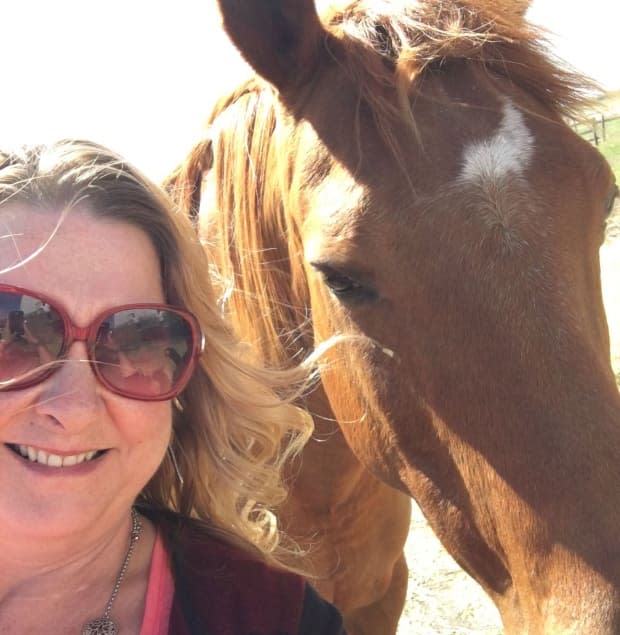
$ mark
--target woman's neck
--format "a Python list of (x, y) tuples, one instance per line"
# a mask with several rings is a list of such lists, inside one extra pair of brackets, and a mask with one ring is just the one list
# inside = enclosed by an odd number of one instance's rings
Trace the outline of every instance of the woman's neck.
[[(0, 632), (9, 632), (22, 635), (44, 631), (52, 625), (54, 632), (81, 633), (82, 624), (103, 615), (127, 553), (132, 525), (130, 513), (107, 526), (106, 532), (96, 525), (90, 532), (49, 539), (21, 536), (11, 542), (0, 531)], [(123, 624), (123, 633), (139, 632), (143, 604), (155, 531), (151, 523), (140, 516), (143, 531), (136, 544), (112, 609), (113, 621)]]

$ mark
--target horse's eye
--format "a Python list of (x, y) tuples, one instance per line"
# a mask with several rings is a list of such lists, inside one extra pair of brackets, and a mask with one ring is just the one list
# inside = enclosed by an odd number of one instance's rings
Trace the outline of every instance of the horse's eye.
[(346, 294), (362, 288), (360, 284), (351, 278), (344, 275), (333, 274), (324, 276), (325, 282), (331, 291), (337, 295), (344, 295)]
[(362, 302), (374, 300), (377, 298), (376, 292), (361, 282), (353, 275), (337, 271), (331, 267), (322, 263), (312, 263), (312, 265), (322, 276), (325, 284), (334, 295), (339, 299), (343, 301), (354, 302)]

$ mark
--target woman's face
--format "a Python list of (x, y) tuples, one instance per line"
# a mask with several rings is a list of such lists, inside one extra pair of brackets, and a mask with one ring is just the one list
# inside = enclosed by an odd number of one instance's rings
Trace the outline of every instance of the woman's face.
[[(27, 389), (0, 393), (0, 536), (60, 536), (91, 527), (93, 523), (118, 522), (119, 514), (124, 514), (161, 463), (171, 436), (171, 402), (149, 402), (133, 400), (111, 393), (98, 382), (86, 360), (87, 352), (84, 342), (74, 342), (68, 353), (69, 361), (43, 382)], [(22, 205), (14, 204), (0, 210), (0, 282), (19, 286), (48, 296), (64, 308), (77, 326), (86, 326), (102, 311), (118, 305), (165, 301), (160, 276), (158, 257), (147, 235), (137, 228), (123, 222), (98, 219), (87, 210), (73, 210), (59, 223), (60, 211), (37, 211)], [(45, 463), (46, 455), (75, 456), (97, 452), (94, 458), (69, 467), (53, 467)], [(23, 457), (14, 450), (14, 446), (24, 446), (44, 462)]]

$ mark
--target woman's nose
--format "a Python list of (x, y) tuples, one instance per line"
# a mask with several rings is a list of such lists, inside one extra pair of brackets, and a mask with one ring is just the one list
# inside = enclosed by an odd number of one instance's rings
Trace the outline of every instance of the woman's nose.
[(97, 416), (97, 412), (100, 405), (99, 383), (89, 363), (85, 342), (74, 342), (69, 351), (66, 359), (61, 362), (59, 368), (45, 381), (44, 388), (38, 397), (35, 407), (39, 413), (53, 417), (66, 428), (86, 425), (90, 420)]

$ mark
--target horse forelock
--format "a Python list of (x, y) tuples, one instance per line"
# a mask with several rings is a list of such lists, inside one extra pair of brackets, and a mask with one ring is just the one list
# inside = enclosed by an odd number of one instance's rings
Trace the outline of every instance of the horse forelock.
[(558, 118), (573, 116), (591, 103), (597, 88), (594, 83), (550, 55), (543, 30), (529, 23), (522, 14), (527, 3), (457, 0), (438, 2), (431, 0), (354, 0), (345, 4), (332, 5), (323, 13), (323, 22), (337, 43), (339, 61), (358, 84), (362, 95), (373, 111), (378, 126), (392, 147), (397, 147), (397, 140), (390, 135), (390, 121), (395, 117), (409, 122), (415, 133), (416, 124), (411, 111), (411, 97), (420, 81), (434, 70), (445, 69), (455, 62), (466, 62), (478, 65), (491, 76), (505, 78), (539, 101), (542, 106)]

